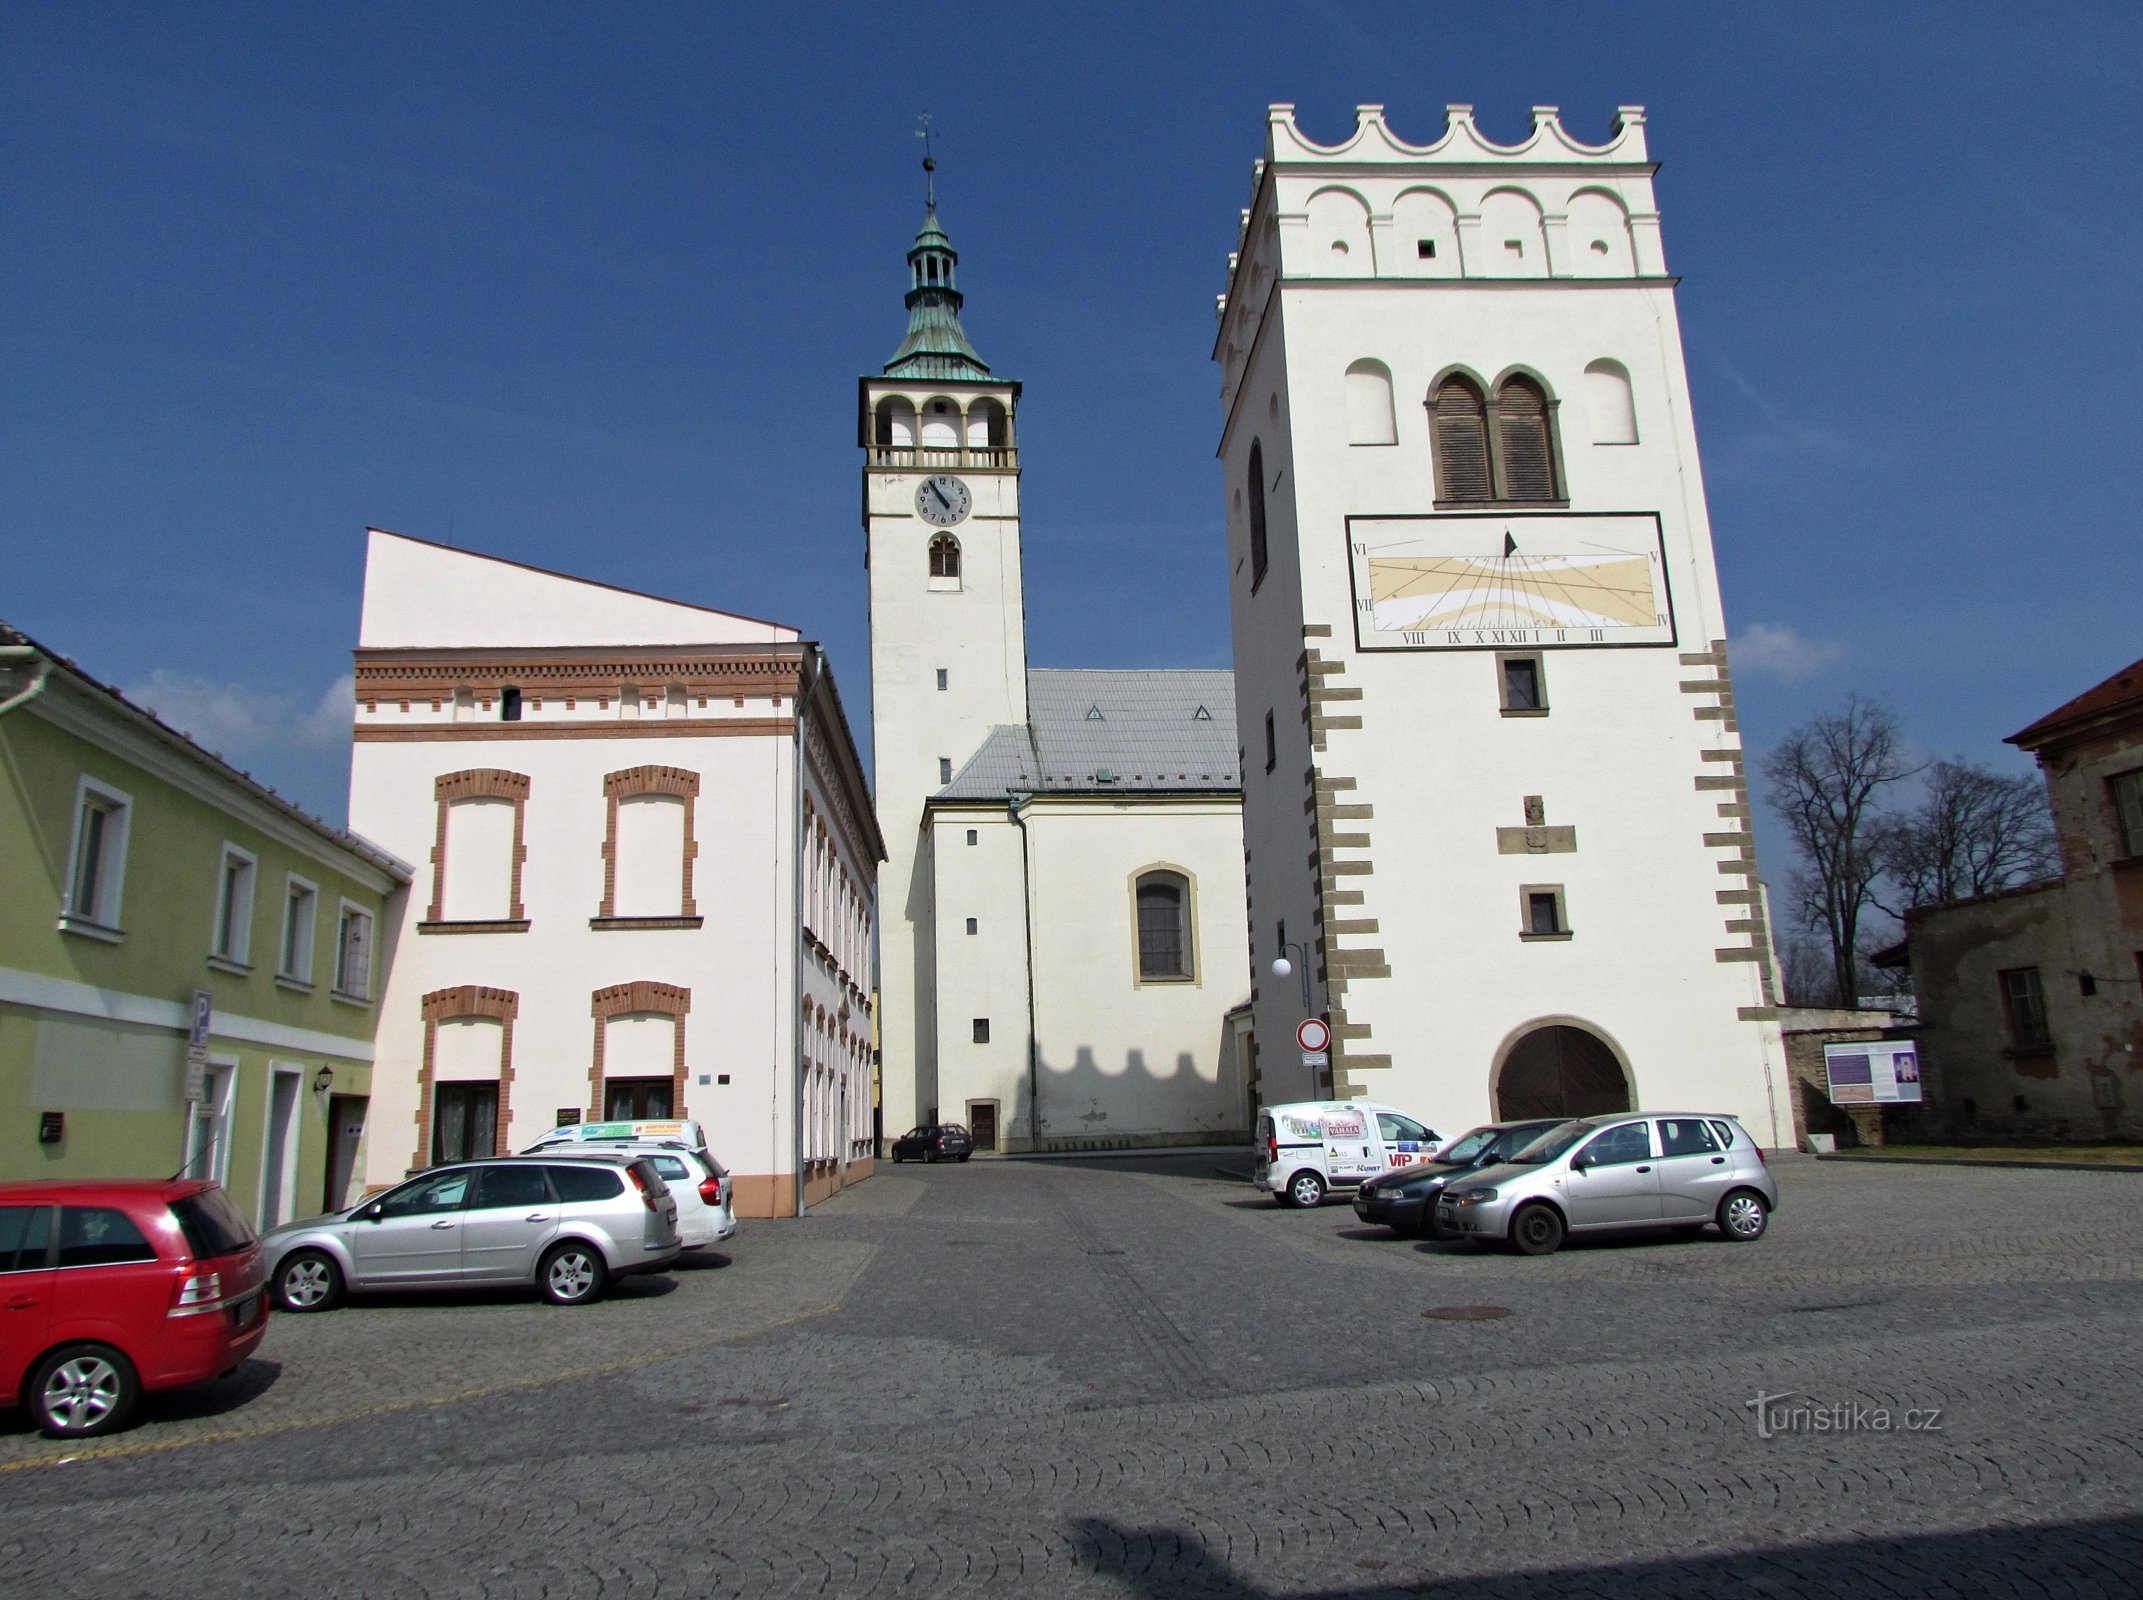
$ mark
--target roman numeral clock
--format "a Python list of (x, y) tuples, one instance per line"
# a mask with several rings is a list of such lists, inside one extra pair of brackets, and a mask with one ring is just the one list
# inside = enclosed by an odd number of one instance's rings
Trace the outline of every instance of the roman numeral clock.
[(1677, 642), (1658, 515), (1563, 513), (1497, 516), (1471, 514), (1348, 518), (1357, 647), (1366, 650), (1442, 650), (1670, 645)]

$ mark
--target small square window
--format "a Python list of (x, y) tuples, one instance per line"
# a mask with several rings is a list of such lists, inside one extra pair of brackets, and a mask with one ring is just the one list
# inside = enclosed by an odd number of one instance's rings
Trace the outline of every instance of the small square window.
[(1417, 243), (1417, 255), (1420, 260), (1434, 259), (1436, 255), (1436, 241), (1432, 239), (1419, 239)]
[(1548, 708), (1545, 692), (1544, 665), (1539, 655), (1498, 654), (1498, 665), (1501, 711), (1506, 715), (1544, 715)]
[(2086, 972), (2078, 975), (2079, 994), (2084, 997), (2094, 997), (2097, 993), (2097, 984), (2094, 974)]
[(1521, 938), (1527, 940), (1567, 940), (1571, 933), (1566, 911), (1562, 885), (1536, 884), (1521, 886)]
[(972, 1023), (973, 1035), (973, 1042), (979, 1044), (986, 1044), (990, 1042), (990, 1023), (988, 1018), (975, 1018)]
[(948, 669), (939, 667), (936, 671), (936, 689), (942, 692), (948, 690)]
[(969, 846), (976, 846), (979, 842), (979, 835), (978, 830), (970, 828), (966, 832), (966, 844)]
[(978, 919), (974, 917), (965, 918), (966, 933), (971, 936), (978, 934)]
[(1505, 241), (1505, 250), (1514, 257), (1524, 257), (1524, 242), (1520, 239), (1510, 239)]

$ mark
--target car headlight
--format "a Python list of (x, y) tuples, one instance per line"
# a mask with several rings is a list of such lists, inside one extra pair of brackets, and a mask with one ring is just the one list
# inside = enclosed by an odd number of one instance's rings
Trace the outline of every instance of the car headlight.
[(1492, 1202), (1499, 1198), (1498, 1191), (1491, 1187), (1482, 1187), (1467, 1190), (1457, 1194), (1454, 1198), (1454, 1203), (1460, 1206), (1476, 1206)]

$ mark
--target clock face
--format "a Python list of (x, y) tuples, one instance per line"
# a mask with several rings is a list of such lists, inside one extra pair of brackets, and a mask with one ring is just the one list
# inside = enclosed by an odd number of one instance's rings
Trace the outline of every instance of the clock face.
[(926, 479), (919, 487), (916, 494), (917, 512), (925, 520), (937, 526), (950, 526), (964, 520), (971, 508), (971, 494), (964, 482), (955, 476), (940, 474)]
[(1348, 532), (1358, 646), (1364, 649), (1425, 650), (1671, 645), (1676, 638), (1657, 514), (1350, 517)]

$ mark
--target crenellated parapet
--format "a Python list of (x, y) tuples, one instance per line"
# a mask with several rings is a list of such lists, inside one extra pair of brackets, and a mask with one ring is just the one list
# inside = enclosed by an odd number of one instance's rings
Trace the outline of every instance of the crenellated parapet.
[(1457, 286), (1481, 280), (1546, 280), (1591, 286), (1668, 284), (1641, 106), (1619, 107), (1610, 139), (1596, 146), (1576, 139), (1561, 124), (1557, 107), (1534, 107), (1531, 132), (1516, 144), (1497, 144), (1480, 132), (1470, 105), (1450, 105), (1442, 134), (1428, 144), (1410, 144), (1390, 128), (1381, 105), (1360, 106), (1352, 135), (1334, 144), (1318, 144), (1297, 126), (1293, 105), (1269, 108), (1265, 155), (1253, 165), (1253, 203), (1241, 213), (1237, 249), (1229, 255), (1227, 288), (1215, 301), (1221, 324), (1214, 352), (1223, 369), (1223, 393), (1232, 394), (1277, 283), (1446, 280)]

